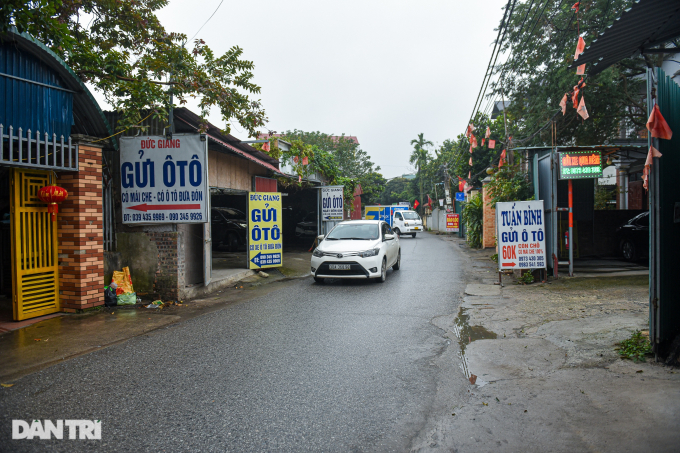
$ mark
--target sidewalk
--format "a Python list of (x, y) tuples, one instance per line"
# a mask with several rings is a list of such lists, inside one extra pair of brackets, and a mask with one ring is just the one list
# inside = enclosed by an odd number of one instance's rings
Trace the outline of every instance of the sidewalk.
[[(311, 253), (287, 253), (284, 257), (284, 267), (264, 270), (269, 276), (265, 278), (249, 270), (239, 281), (231, 280), (228, 286), (222, 285), (215, 291), (200, 298), (170, 305), (161, 309), (144, 307), (152, 301), (145, 301), (141, 305), (105, 307), (82, 314), (59, 314), (29, 325), (18, 323), (19, 327), (5, 333), (0, 332), (0, 383), (9, 383), (13, 380), (56, 363), (165, 327), (185, 319), (193, 318), (223, 308), (227, 304), (239, 303), (275, 291), (293, 279), (309, 276), (309, 265)], [(6, 323), (13, 329), (12, 323)]]
[[(503, 276), (504, 288), (494, 284), (498, 279), (496, 263), (489, 259), (494, 250), (470, 250), (461, 238), (443, 237), (466, 262), (468, 286), (461, 298), (460, 311), (447, 328), (447, 336), (459, 344), (462, 376), (470, 381), (463, 407), (448, 408), (441, 415), (437, 434), (460, 451), (676, 451), (680, 442), (680, 369), (664, 366), (649, 359), (643, 363), (620, 359), (615, 347), (617, 343), (630, 337), (634, 330), (648, 330), (648, 278), (644, 275), (550, 279), (547, 284), (517, 285), (511, 276)], [(429, 450), (424, 444), (417, 449)]]

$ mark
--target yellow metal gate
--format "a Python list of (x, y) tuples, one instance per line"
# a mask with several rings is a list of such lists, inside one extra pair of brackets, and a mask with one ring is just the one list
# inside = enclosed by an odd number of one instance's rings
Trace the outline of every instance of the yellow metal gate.
[(15, 321), (27, 319), (60, 311), (59, 292), (57, 223), (50, 220), (46, 204), (37, 198), (38, 189), (55, 182), (53, 173), (42, 171), (13, 169), (11, 183), (11, 232), (13, 295), (13, 313)]

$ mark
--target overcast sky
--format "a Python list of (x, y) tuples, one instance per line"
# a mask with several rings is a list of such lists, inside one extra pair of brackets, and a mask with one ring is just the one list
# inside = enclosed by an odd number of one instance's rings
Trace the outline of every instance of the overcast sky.
[[(362, 148), (368, 152), (385, 177), (389, 178), (413, 171), (408, 161), (412, 147), (409, 142), (420, 133), (437, 144), (462, 132), (470, 115), (489, 59), (505, 0), (333, 1), (315, 0), (258, 0), (242, 1), (224, 0), (216, 14), (198, 34), (218, 54), (237, 44), (244, 50), (244, 58), (255, 62), (255, 83), (262, 88), (260, 96), (269, 119), (268, 129), (280, 131), (296, 129), (357, 136)], [(192, 37), (216, 8), (220, 0), (170, 0), (169, 5), (158, 14), (167, 30), (181, 32)], [(216, 110), (209, 121), (224, 127)], [(246, 135), (236, 127), (231, 134), (246, 140)]]

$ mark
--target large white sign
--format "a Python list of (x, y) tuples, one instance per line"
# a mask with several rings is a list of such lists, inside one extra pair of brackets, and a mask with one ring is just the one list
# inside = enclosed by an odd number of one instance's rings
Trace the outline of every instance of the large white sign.
[(343, 186), (329, 186), (327, 187), (322, 187), (321, 200), (322, 198), (322, 221), (343, 220), (344, 216), (344, 211)]
[(545, 236), (544, 209), (543, 200), (535, 201), (513, 202), (500, 202), (496, 204), (496, 215), (499, 270), (512, 269), (531, 269), (546, 268), (545, 245)]
[(124, 137), (120, 138), (121, 160), (121, 196), (123, 223), (128, 224), (193, 223), (203, 223), (209, 221), (208, 205), (207, 141), (201, 141), (199, 134), (175, 134), (170, 141), (161, 136), (141, 137)]

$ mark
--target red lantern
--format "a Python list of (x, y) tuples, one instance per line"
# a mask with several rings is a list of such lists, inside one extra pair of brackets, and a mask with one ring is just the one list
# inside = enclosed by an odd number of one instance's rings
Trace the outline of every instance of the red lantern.
[(51, 213), (51, 220), (54, 221), (56, 220), (56, 215), (58, 212), (58, 207), (57, 203), (60, 203), (67, 199), (68, 193), (64, 188), (53, 185), (43, 187), (39, 190), (37, 195), (40, 200), (48, 204), (48, 212)]

